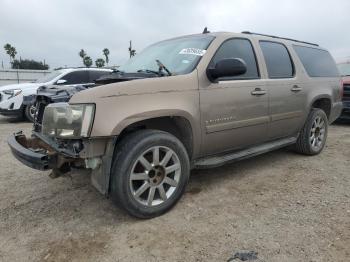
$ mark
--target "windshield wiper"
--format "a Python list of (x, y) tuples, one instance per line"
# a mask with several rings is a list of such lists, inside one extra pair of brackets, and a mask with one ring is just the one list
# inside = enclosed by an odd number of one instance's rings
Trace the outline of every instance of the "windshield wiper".
[(141, 69), (136, 71), (139, 73), (143, 73), (142, 72), (155, 74), (158, 75), (163, 75), (161, 74), (157, 71), (146, 69)]
[(165, 76), (164, 71), (166, 72), (168, 76), (170, 76), (172, 75), (170, 71), (166, 68), (166, 66), (159, 61), (161, 60), (155, 60), (159, 68), (158, 71), (147, 69), (140, 69), (136, 71), (139, 73), (143, 73), (141, 72), (155, 74), (159, 76)]
[(162, 64), (160, 60), (156, 60), (156, 62), (159, 67), (159, 73), (161, 73), (164, 69), (167, 73), (169, 77), (170, 76), (172, 75), (171, 73), (163, 63)]

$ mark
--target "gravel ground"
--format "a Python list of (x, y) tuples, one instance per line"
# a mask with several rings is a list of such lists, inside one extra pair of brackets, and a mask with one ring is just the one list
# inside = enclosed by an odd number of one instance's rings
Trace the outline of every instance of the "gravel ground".
[(6, 143), (6, 139), (9, 133), (22, 129), (29, 133), (31, 127), (30, 123), (14, 122), (0, 117), (0, 261), (227, 261), (238, 251), (245, 250), (258, 252), (258, 261), (350, 261), (350, 125), (335, 125), (330, 127), (327, 146), (321, 156), (307, 157), (295, 154), (285, 149), (216, 169), (201, 171), (193, 171), (186, 193), (174, 209), (161, 217), (150, 220), (140, 220), (130, 217), (98, 193), (89, 183), (88, 177), (83, 174), (76, 174), (72, 178), (64, 177), (52, 180), (48, 176), (48, 172), (41, 172), (25, 167), (13, 158)]

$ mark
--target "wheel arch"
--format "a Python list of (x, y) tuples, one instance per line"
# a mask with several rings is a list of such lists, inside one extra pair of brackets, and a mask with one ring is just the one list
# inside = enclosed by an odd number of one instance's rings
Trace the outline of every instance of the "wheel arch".
[(316, 97), (312, 100), (310, 109), (309, 111), (313, 109), (314, 108), (318, 108), (323, 110), (326, 114), (328, 119), (330, 118), (331, 114), (332, 104), (332, 100), (331, 96), (327, 95), (321, 95)]
[(122, 121), (113, 131), (118, 136), (117, 140), (117, 144), (126, 136), (131, 133), (141, 129), (151, 129), (158, 130), (170, 133), (176, 137), (182, 142), (186, 149), (190, 159), (194, 156), (198, 149), (199, 140), (194, 129), (194, 119), (185, 112), (181, 111), (172, 111), (171, 113), (168, 111), (160, 113), (159, 111), (150, 114), (144, 115), (138, 115), (130, 117)]

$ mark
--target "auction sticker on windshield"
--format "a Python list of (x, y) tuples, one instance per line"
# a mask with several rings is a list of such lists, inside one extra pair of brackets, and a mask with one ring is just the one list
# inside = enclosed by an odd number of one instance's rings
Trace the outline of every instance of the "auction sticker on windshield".
[(206, 50), (194, 48), (184, 48), (186, 49), (182, 49), (179, 53), (180, 54), (184, 54), (189, 55), (187, 54), (191, 55), (202, 56), (205, 54)]

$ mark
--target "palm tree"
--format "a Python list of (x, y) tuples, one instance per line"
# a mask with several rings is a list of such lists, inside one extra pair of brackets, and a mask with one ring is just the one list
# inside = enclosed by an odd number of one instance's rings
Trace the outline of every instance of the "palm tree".
[(86, 56), (87, 55), (85, 51), (83, 50), (85, 49), (81, 49), (79, 53), (79, 55), (82, 59), (84, 64), (85, 64), (84, 59)]
[(13, 61), (15, 57), (17, 53), (17, 52), (15, 48), (16, 47), (11, 47), (10, 52), (10, 56), (12, 59)]
[(103, 67), (104, 67), (105, 63), (104, 59), (100, 58), (98, 58), (95, 62), (96, 67), (100, 67), (98, 68)]
[(83, 61), (83, 62), (86, 67), (90, 67), (92, 64), (93, 63), (91, 58), (88, 56), (84, 56)]
[(109, 49), (108, 48), (104, 48), (103, 51), (103, 55), (105, 56), (105, 60), (108, 66), (109, 61), (109, 57), (108, 57), (110, 53)]
[(10, 58), (10, 62), (11, 64), (14, 59), (17, 53), (16, 48), (12, 46), (8, 43), (4, 45), (4, 48), (7, 54), (8, 54)]

